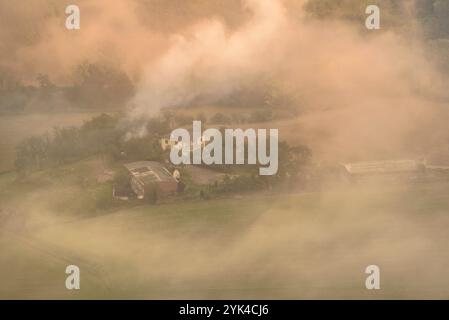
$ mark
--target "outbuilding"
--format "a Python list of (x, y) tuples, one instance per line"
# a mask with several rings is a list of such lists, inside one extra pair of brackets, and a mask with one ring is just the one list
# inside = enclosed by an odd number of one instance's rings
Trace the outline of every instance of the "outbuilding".
[(178, 185), (178, 182), (175, 178), (161, 163), (153, 161), (139, 161), (130, 163), (124, 165), (130, 174), (130, 184), (132, 189), (139, 199), (145, 198), (148, 196), (152, 196), (155, 191), (159, 194), (166, 195), (176, 193)]

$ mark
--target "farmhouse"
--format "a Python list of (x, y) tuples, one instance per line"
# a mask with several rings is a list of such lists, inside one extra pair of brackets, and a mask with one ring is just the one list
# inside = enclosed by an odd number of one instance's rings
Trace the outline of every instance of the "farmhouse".
[(131, 177), (130, 180), (130, 184), (132, 189), (139, 199), (145, 198), (149, 192), (153, 192), (155, 189), (160, 194), (164, 195), (175, 193), (178, 187), (178, 182), (172, 174), (160, 163), (152, 161), (139, 161), (137, 162), (129, 163), (124, 165), (129, 172)]
[(172, 150), (170, 149), (178, 143), (178, 142), (169, 138), (161, 138), (160, 141), (160, 145), (162, 150)]
[[(161, 148), (163, 151), (170, 150), (174, 147), (182, 148), (182, 142), (180, 142), (174, 139), (168, 138), (161, 138), (160, 140), (160, 144)], [(196, 142), (190, 142), (190, 151), (192, 152), (195, 150), (200, 149), (205, 147), (206, 143), (206, 141), (204, 137), (199, 137)]]

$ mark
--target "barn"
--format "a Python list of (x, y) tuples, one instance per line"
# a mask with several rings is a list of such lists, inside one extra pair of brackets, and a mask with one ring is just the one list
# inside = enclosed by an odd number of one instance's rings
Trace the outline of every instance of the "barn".
[(159, 195), (163, 195), (174, 194), (177, 190), (178, 186), (178, 182), (168, 170), (161, 163), (153, 161), (139, 161), (130, 163), (124, 165), (130, 174), (130, 184), (132, 189), (139, 199), (145, 198), (151, 190), (155, 190), (155, 186)]

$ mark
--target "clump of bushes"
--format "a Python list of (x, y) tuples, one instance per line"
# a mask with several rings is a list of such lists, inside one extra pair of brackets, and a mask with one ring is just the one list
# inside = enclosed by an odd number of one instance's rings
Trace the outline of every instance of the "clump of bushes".
[(149, 134), (144, 137), (135, 137), (124, 139), (128, 129), (118, 125), (118, 117), (102, 114), (86, 122), (79, 127), (55, 128), (52, 133), (39, 136), (34, 136), (24, 140), (17, 147), (15, 166), (20, 173), (26, 173), (32, 171), (61, 165), (87, 158), (93, 156), (101, 156), (116, 160), (134, 161), (139, 160), (153, 160), (158, 161), (162, 159), (163, 153), (159, 143), (159, 137), (169, 131), (168, 123), (151, 118), (147, 125)]

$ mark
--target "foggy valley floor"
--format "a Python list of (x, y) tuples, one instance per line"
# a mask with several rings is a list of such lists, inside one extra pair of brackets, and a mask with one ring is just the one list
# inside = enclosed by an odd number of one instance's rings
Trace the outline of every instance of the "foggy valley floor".
[[(125, 208), (94, 216), (69, 214), (49, 204), (68, 200), (72, 191), (69, 179), (39, 186), (19, 186), (12, 173), (0, 175), (1, 222), (0, 237), (0, 298), (134, 298), (143, 299), (187, 298), (191, 299), (218, 298), (246, 299), (255, 298), (273, 299), (322, 298), (448, 298), (449, 276), (449, 255), (447, 251), (449, 219), (447, 214), (449, 207), (448, 182), (440, 181), (411, 184), (362, 184), (328, 189), (318, 193), (265, 195), (254, 194), (244, 197)], [(65, 266), (75, 264), (81, 268), (81, 291), (65, 290)], [(365, 289), (365, 267), (376, 263), (381, 269), (381, 290), (371, 291)], [(19, 187), (24, 191), (19, 196), (11, 197), (8, 193)], [(73, 214), (77, 207), (71, 207)]]

